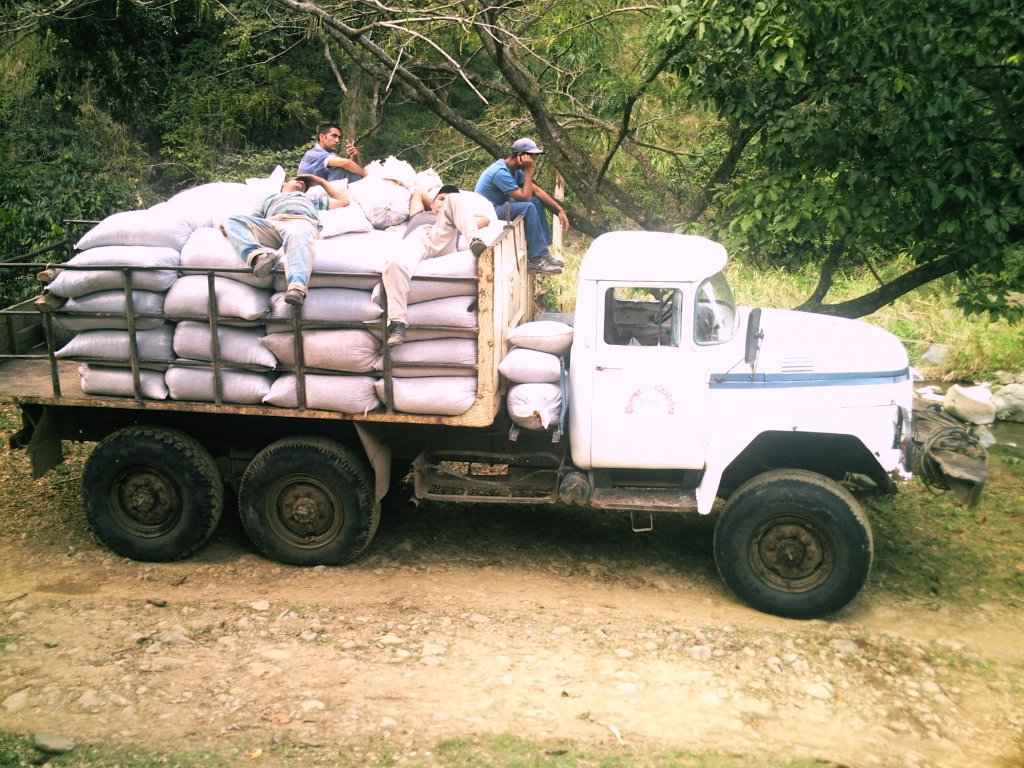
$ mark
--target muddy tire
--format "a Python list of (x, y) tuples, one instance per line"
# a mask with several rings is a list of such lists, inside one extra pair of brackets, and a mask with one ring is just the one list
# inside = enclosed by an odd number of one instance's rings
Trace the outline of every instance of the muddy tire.
[(764, 473), (741, 486), (729, 499), (717, 523), (714, 535), (714, 559), (724, 581), (738, 597), (756, 609), (776, 615), (802, 619), (818, 617), (841, 609), (855, 597), (868, 577), (873, 557), (873, 543), (870, 525), (857, 500), (838, 483), (815, 473), (799, 470), (779, 470)]
[(379, 522), (379, 508), (374, 502), (370, 471), (354, 452), (330, 440), (307, 437), (285, 438), (268, 446), (253, 459), (242, 478), (239, 495), (241, 519), (248, 534), (258, 549), (275, 561), (293, 565), (339, 565), (351, 561), (364, 551), (374, 536)]
[(87, 460), (82, 477), (82, 494), (87, 520), (98, 539), (114, 552), (136, 560), (158, 562), (176, 561), (190, 556), (208, 540), (216, 527), (223, 510), (223, 483), (213, 459), (196, 440), (177, 430), (143, 426), (131, 426), (112, 433), (97, 446)]

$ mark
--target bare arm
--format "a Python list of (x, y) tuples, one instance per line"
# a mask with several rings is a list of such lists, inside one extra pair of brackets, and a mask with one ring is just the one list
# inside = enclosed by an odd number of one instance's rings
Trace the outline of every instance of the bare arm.
[(350, 204), (350, 200), (347, 189), (341, 187), (320, 177), (310, 174), (304, 174), (296, 177), (301, 180), (305, 181), (308, 187), (319, 186), (325, 190), (330, 199), (328, 205), (329, 209), (333, 209), (347, 206)]
[(509, 194), (514, 200), (529, 202), (534, 195), (541, 201), (543, 205), (557, 217), (563, 229), (567, 231), (570, 227), (568, 216), (561, 205), (532, 179), (535, 160), (532, 155), (524, 155), (522, 162), (525, 180), (523, 185)]

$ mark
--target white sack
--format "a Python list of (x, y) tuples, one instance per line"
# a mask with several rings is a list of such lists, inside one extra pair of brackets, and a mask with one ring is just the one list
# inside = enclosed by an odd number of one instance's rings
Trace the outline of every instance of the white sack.
[(559, 383), (561, 370), (560, 358), (553, 354), (522, 348), (513, 348), (498, 365), (498, 371), (510, 381), (514, 383)]
[[(227, 364), (255, 365), (273, 369), (277, 364), (276, 358), (261, 342), (264, 332), (263, 328), (242, 328), (218, 325), (217, 334), (220, 361)], [(185, 321), (178, 323), (173, 335), (173, 350), (177, 357), (202, 361), (212, 361), (211, 325), (204, 322)]]
[[(108, 267), (170, 267), (171, 269), (155, 271), (132, 271), (131, 284), (133, 289), (159, 292), (166, 291), (178, 277), (177, 268), (180, 262), (179, 252), (173, 248), (146, 246), (100, 246), (81, 252), (68, 261), (66, 265)], [(72, 298), (102, 291), (124, 289), (124, 279), (122, 271), (117, 269), (91, 270), (61, 270), (48, 287), (49, 292), (61, 297)]]
[[(89, 395), (108, 396), (135, 397), (132, 371), (128, 369), (83, 364), (79, 368), (82, 391)], [(140, 371), (140, 389), (142, 397), (147, 399), (162, 400), (169, 396), (163, 373), (151, 371)]]
[(373, 226), (365, 214), (360, 204), (352, 199), (349, 205), (319, 212), (319, 216), (321, 227), (320, 234), (321, 238), (330, 238), (349, 233), (365, 233), (373, 230)]
[(406, 316), (409, 326), (439, 326), (455, 328), (475, 328), (477, 324), (476, 296), (457, 296), (427, 301), (408, 305)]
[[(186, 400), (205, 402), (215, 402), (214, 375), (212, 369), (179, 366), (172, 366), (166, 371), (165, 378), (171, 399)], [(221, 369), (222, 398), (224, 402), (239, 404), (260, 404), (269, 391), (275, 378), (273, 374), (256, 372)]]
[[(124, 362), (130, 362), (130, 345), (129, 332), (125, 330), (91, 330), (80, 333), (54, 354), (59, 359), (88, 358), (96, 358)], [(165, 324), (156, 329), (137, 331), (136, 336), (138, 359), (142, 361), (155, 362), (167, 362), (174, 358), (172, 343), (174, 331), (173, 325)]]
[(553, 424), (558, 424), (562, 403), (561, 390), (559, 385), (546, 383), (526, 383), (516, 385), (510, 388), (507, 397), (507, 407), (510, 416), (515, 423), (524, 428), (533, 430), (546, 429)]
[(349, 198), (359, 204), (366, 216), (375, 228), (382, 229), (408, 221), (410, 204), (414, 182), (414, 175), (407, 187), (398, 181), (383, 177), (383, 171), (378, 171), (375, 162), (366, 166), (367, 176), (348, 185)]
[[(302, 332), (304, 362), (306, 367), (344, 372), (361, 373), (379, 370), (380, 342), (375, 336), (367, 331), (351, 329), (334, 330), (307, 330)], [(262, 339), (262, 343), (284, 366), (295, 366), (294, 333), (270, 333)]]
[[(477, 376), (453, 376), (451, 377), (393, 378), (392, 383), (395, 410), (408, 413), (453, 416), (466, 412), (476, 401)], [(377, 395), (384, 402), (385, 384), (382, 378), (376, 382)]]
[[(123, 290), (111, 290), (94, 293), (70, 299), (53, 315), (60, 325), (69, 330), (80, 331), (98, 329), (126, 330), (128, 326), (126, 315), (127, 302)], [(135, 324), (136, 330), (149, 330), (163, 325), (165, 321), (159, 317), (144, 317), (144, 315), (161, 315), (165, 304), (165, 294), (147, 291), (133, 291), (132, 302), (136, 316)], [(87, 313), (108, 313), (114, 315), (110, 317), (87, 317)]]
[[(364, 414), (382, 407), (375, 390), (375, 378), (367, 376), (345, 376), (308, 373), (304, 376), (307, 408), (342, 412), (352, 414)], [(297, 377), (293, 374), (284, 374), (276, 380), (270, 392), (264, 399), (264, 403), (285, 407), (297, 407), (298, 402), (297, 389)]]
[[(372, 301), (369, 291), (339, 288), (317, 288), (309, 290), (302, 309), (302, 316), (304, 320), (343, 323), (360, 323), (375, 320), (381, 316), (381, 308)], [(272, 296), (270, 320), (279, 321), (272, 324), (268, 322), (268, 332), (290, 330), (293, 307), (284, 301), (285, 293), (277, 293)]]
[(141, 246), (168, 247), (180, 251), (195, 227), (194, 223), (183, 216), (181, 212), (162, 203), (145, 210), (135, 210), (116, 213), (105, 218), (86, 233), (76, 244), (76, 251), (103, 246)]
[[(244, 269), (244, 272), (225, 272), (224, 277), (258, 288), (267, 289), (271, 288), (274, 279), (272, 275), (260, 279), (253, 275), (225, 235), (219, 228), (207, 226), (196, 229), (183, 247), (181, 253), (181, 266), (185, 268), (193, 268), (223, 270), (231, 270)], [(204, 277), (207, 273), (191, 273)]]
[[(376, 230), (369, 232), (359, 232), (336, 236), (328, 240), (315, 240), (312, 249), (313, 259), (308, 288), (348, 288), (370, 291), (378, 284), (387, 254), (401, 241), (395, 234)], [(282, 272), (275, 275), (274, 285), (277, 292), (286, 290), (287, 282)]]
[(534, 321), (520, 325), (508, 333), (507, 340), (512, 346), (558, 355), (562, 355), (568, 352), (571, 346), (573, 335), (573, 327), (565, 323), (554, 321)]
[[(218, 318), (229, 318), (252, 321), (265, 317), (270, 309), (270, 291), (253, 287), (225, 277), (214, 277), (214, 288), (217, 300)], [(210, 315), (208, 280), (207, 275), (187, 275), (178, 279), (168, 292), (164, 308), (167, 315), (173, 317), (200, 318), (207, 319)]]
[[(390, 357), (393, 364), (416, 365), (434, 365), (443, 364), (466, 365), (477, 365), (477, 340), (469, 338), (448, 338), (419, 341), (409, 341), (389, 348)], [(378, 369), (383, 369), (382, 360)], [(454, 371), (456, 376), (461, 372)]]

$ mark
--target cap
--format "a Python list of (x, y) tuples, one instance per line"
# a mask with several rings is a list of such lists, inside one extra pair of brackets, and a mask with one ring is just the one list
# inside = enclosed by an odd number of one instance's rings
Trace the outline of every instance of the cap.
[(534, 140), (526, 136), (515, 141), (512, 146), (512, 154), (518, 154), (522, 153), (531, 154), (543, 154), (544, 150), (538, 146)]

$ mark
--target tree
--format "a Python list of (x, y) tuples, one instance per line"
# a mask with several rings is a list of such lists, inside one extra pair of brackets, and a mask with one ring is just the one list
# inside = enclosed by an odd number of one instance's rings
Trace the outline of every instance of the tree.
[[(955, 273), (968, 281), (960, 300), (965, 309), (1021, 318), (1021, 306), (1007, 307), (1006, 292), (1021, 285), (1024, 188), (1024, 57), (1020, 49), (1022, 8), (1017, 0), (895, 0), (866, 4), (813, 0), (697, 0), (669, 7), (662, 42), (689, 102), (715, 112), (732, 135), (746, 138), (742, 170), (717, 197), (728, 210), (731, 236), (784, 261), (792, 254), (814, 254), (821, 262), (821, 279), (802, 309), (848, 316), (866, 315), (906, 292), (936, 278)], [(838, 304), (824, 304), (834, 273), (846, 265), (887, 261), (900, 254), (912, 256), (913, 268), (884, 280), (869, 294)]]

